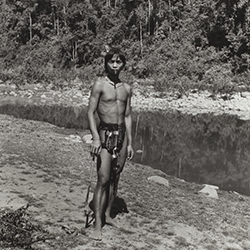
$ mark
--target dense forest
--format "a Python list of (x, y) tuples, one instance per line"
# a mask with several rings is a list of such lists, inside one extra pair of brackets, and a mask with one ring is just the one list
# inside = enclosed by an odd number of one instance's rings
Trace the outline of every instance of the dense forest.
[(13, 82), (18, 86), (29, 83), (40, 83), (57, 87), (62, 87), (73, 82), (77, 77), (87, 86), (95, 75), (102, 74), (103, 68), (103, 56), (108, 48), (113, 45), (120, 46), (128, 59), (125, 72), (123, 76), (126, 81), (132, 82), (136, 80), (146, 84), (151, 84), (159, 91), (174, 88), (185, 91), (192, 88), (207, 89), (218, 92), (231, 91), (244, 88), (248, 90), (250, 73), (250, 5), (248, 0), (21, 0), (2, 0), (0, 14), (1, 33), (0, 62), (1, 66), (0, 75), (1, 82)]

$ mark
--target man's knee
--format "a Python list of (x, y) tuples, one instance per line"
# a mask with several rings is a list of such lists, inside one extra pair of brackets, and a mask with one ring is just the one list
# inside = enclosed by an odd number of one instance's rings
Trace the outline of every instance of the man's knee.
[(103, 188), (107, 188), (109, 186), (110, 180), (109, 176), (107, 175), (99, 175), (98, 178), (97, 185)]

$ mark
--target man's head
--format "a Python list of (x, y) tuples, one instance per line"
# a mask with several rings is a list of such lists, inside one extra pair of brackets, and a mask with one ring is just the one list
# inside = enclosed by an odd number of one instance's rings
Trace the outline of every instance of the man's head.
[(122, 64), (122, 69), (125, 66), (126, 62), (125, 56), (124, 55), (119, 48), (115, 47), (112, 47), (105, 56), (105, 70), (107, 74), (109, 71), (110, 65), (108, 64), (114, 60), (119, 62), (119, 60), (121, 61), (123, 65)]

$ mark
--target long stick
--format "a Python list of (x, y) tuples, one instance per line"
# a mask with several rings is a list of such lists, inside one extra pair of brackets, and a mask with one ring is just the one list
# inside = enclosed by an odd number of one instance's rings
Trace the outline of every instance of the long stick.
[(90, 214), (88, 206), (89, 206), (88, 201), (89, 201), (89, 197), (92, 181), (93, 170), (94, 166), (93, 166), (95, 163), (95, 156), (92, 157), (92, 162), (90, 172), (89, 184), (87, 188), (87, 192), (85, 200), (85, 208), (84, 210), (86, 218), (85, 228), (87, 228), (89, 224), (89, 216)]

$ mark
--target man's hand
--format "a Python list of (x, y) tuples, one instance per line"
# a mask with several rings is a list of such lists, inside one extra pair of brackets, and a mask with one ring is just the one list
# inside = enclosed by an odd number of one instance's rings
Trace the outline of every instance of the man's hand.
[(92, 156), (96, 156), (100, 154), (101, 152), (101, 141), (99, 140), (93, 140), (92, 144), (91, 145), (91, 154)]
[(127, 148), (127, 160), (131, 160), (133, 158), (134, 152), (134, 151), (131, 145), (128, 145)]

